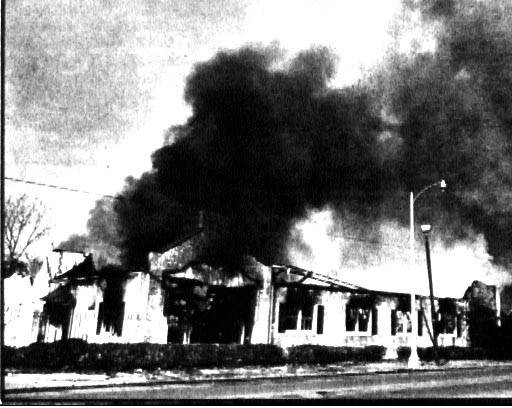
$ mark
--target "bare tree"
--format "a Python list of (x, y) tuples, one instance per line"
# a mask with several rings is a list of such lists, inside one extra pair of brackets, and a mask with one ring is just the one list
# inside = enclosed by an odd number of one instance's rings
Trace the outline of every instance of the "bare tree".
[[(17, 271), (24, 271), (29, 272), (29, 266), (32, 262), (27, 253), (27, 249), (34, 243), (46, 235), (49, 229), (44, 220), (45, 216), (45, 209), (42, 203), (31, 200), (26, 194), (15, 197), (10, 197), (5, 201), (4, 228), (4, 237), (5, 261), (4, 266), (8, 276)], [(27, 262), (22, 261), (22, 258), (26, 258)]]

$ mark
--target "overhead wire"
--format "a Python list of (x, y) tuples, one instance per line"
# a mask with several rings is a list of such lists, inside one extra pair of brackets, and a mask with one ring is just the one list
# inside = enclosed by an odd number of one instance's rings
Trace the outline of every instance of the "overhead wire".
[[(116, 198), (116, 196), (94, 192), (84, 190), (80, 189), (62, 186), (40, 182), (5, 176), (4, 178), (7, 180), (33, 185), (62, 190), (72, 192), (86, 194), (99, 196), (111, 198)], [(341, 238), (348, 241), (360, 242), (366, 244), (392, 247), (403, 248), (407, 247), (405, 245), (384, 243), (377, 240), (367, 240), (360, 238), (352, 236), (346, 235), (335, 235), (334, 238)]]
[(7, 180), (22, 183), (40, 186), (50, 188), (58, 189), (72, 192), (76, 192), (85, 194), (101, 196), (111, 198), (117, 198), (112, 195), (95, 192), (88, 191), (69, 187), (60, 186), (52, 184), (45, 183), (28, 180), (5, 176), (4, 178)]

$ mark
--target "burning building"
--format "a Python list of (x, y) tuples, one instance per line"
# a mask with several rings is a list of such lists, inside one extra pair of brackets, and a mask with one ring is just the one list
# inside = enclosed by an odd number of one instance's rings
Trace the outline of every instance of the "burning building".
[[(451, 187), (443, 196), (424, 201), (415, 210), (417, 221), (435, 224), (440, 242), (432, 242), (442, 266), (434, 281), (452, 280), (438, 289), (483, 279), (485, 269), (508, 268), (511, 259), (510, 134), (510, 53), (497, 52), (511, 47), (508, 6), (453, 2), (458, 6), (441, 17), (435, 52), (416, 52), (413, 56), (391, 55), (374, 80), (337, 90), (331, 86), (336, 66), (335, 55), (319, 46), (282, 62), (279, 49), (251, 47), (217, 53), (211, 60), (197, 64), (187, 79), (184, 96), (193, 113), (184, 124), (170, 128), (164, 145), (152, 154), (152, 168), (137, 179), (130, 177), (114, 205), (123, 260), (122, 282), (109, 287), (109, 280), (98, 271), (92, 281), (61, 277), (74, 291), (83, 286), (96, 288), (84, 306), (98, 336), (102, 335), (102, 325), (94, 326), (102, 314), (98, 304), (116, 305), (120, 322), (137, 321), (139, 339), (156, 342), (247, 342), (287, 344), (311, 343), (336, 345), (384, 344), (391, 347), (407, 343), (411, 314), (422, 314), (418, 331), (421, 344), (428, 344), (429, 305), (423, 293), (416, 296), (416, 310), (411, 310), (404, 287), (411, 281), (420, 282), (417, 260), (402, 259), (406, 250), (398, 248), (407, 220), (407, 194), (444, 177)], [(344, 247), (333, 247), (334, 263), (320, 267), (307, 264), (318, 253), (321, 262), (328, 258), (298, 235), (291, 252), (289, 239), (298, 221), (309, 218), (308, 209), (320, 210), (328, 206), (345, 224), (341, 233)], [(466, 302), (458, 299), (465, 287), (457, 294), (444, 295), (436, 300), (434, 322), (442, 344), (467, 344)], [(204, 239), (204, 229), (185, 234), (192, 218), (202, 209), (222, 216), (222, 228), (214, 239)], [(104, 330), (122, 342), (129, 331), (107, 322)], [(372, 287), (355, 279), (365, 270), (384, 285)], [(129, 312), (131, 287), (139, 287), (137, 302), (144, 306)], [(322, 250), (336, 243), (332, 238), (320, 245)], [(244, 255), (253, 254), (262, 264)]]
[[(52, 280), (57, 287), (47, 296), (40, 332), (40, 341), (52, 341), (64, 338), (81, 338), (91, 342), (203, 343), (274, 344), (284, 347), (302, 344), (314, 344), (336, 346), (351, 346), (382, 345), (388, 348), (388, 356), (393, 356), (397, 348), (408, 344), (411, 333), (411, 315), (409, 294), (372, 290), (343, 281), (328, 275), (288, 265), (267, 266), (246, 255), (239, 266), (211, 266), (197, 255), (203, 252), (209, 233), (200, 225), (198, 229), (161, 252), (149, 255), (150, 270), (134, 272), (112, 267), (95, 270), (91, 257)], [(436, 316), (434, 327), (440, 346), (465, 346), (469, 345), (467, 315), (470, 305), (467, 299), (437, 298), (435, 302)], [(416, 313), (419, 319), (417, 345), (427, 347), (431, 344), (432, 323), (429, 300), (424, 296), (416, 295)]]

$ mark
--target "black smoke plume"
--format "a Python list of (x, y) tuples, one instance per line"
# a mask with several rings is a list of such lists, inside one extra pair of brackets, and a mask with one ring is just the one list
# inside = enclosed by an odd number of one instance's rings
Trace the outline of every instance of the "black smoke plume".
[(512, 25), (512, 6), (506, 2), (452, 1), (446, 3), (430, 0), (409, 2), (412, 9), (421, 11), (426, 24), (437, 24), (437, 50), (409, 55), (392, 54), (370, 83), (334, 90), (328, 85), (335, 72), (335, 59), (326, 48), (317, 48), (301, 53), (287, 64), (283, 64), (276, 49), (248, 47), (235, 51), (221, 51), (209, 61), (197, 65), (187, 80), (185, 99), (192, 106), (193, 114), (186, 123), (173, 129), (167, 144), (153, 154), (153, 168), (137, 180), (131, 178), (115, 206), (119, 219), (125, 262), (134, 267), (146, 266), (148, 252), (160, 249), (194, 229), (199, 211), (216, 216), (219, 232), (204, 256), (213, 263), (238, 263), (243, 254), (252, 254), (264, 263), (286, 262), (284, 243), (294, 222), (304, 216), (307, 208), (320, 208), (327, 204), (342, 213), (347, 211), (370, 223), (384, 219), (395, 219), (408, 223), (407, 194), (442, 178), (447, 180), (449, 188), (444, 196), (423, 201), (417, 209), (417, 220), (436, 224), (448, 243), (483, 232), (488, 242), (488, 251), (497, 262), (509, 262), (512, 252)]
[(156, 250), (177, 238), (191, 227), (190, 221), (201, 211), (216, 216), (222, 231), (208, 253), (210, 262), (237, 263), (241, 256), (248, 253), (267, 263), (284, 261), (283, 244), (293, 221), (303, 216), (307, 206), (317, 207), (329, 203), (343, 203), (364, 212), (380, 200), (383, 172), (379, 161), (377, 139), (381, 125), (378, 113), (370, 91), (361, 86), (334, 91), (327, 86), (334, 73), (335, 60), (326, 48), (316, 48), (299, 54), (283, 69), (278, 69), (278, 53), (272, 48), (247, 48), (231, 52), (220, 52), (210, 61), (197, 65), (188, 79), (184, 97), (193, 109), (193, 114), (186, 124), (178, 128), (171, 143), (153, 153), (153, 169), (138, 180), (131, 180), (116, 207), (120, 216), (125, 248), (131, 263), (140, 266), (148, 250)]
[[(508, 262), (512, 253), (512, 200), (512, 149), (510, 136), (512, 131), (512, 5), (508, 2), (453, 1), (447, 2), (427, 0), (414, 3), (412, 7), (420, 10), (427, 24), (438, 23), (439, 27), (436, 52), (390, 58), (389, 70), (387, 74), (387, 106), (400, 123), (398, 136), (401, 144), (398, 174), (408, 188), (416, 191), (430, 182), (445, 178), (450, 186), (442, 202), (442, 208), (434, 213), (447, 236), (456, 239), (466, 235), (468, 226), (484, 233), (488, 244), (488, 252), (499, 262)], [(424, 213), (433, 214), (432, 207), (423, 201)]]

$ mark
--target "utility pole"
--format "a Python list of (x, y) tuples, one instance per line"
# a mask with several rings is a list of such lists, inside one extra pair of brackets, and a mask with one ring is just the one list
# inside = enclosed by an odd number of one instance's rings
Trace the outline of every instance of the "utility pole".
[(431, 312), (433, 340), (433, 347), (434, 359), (438, 365), (439, 363), (439, 357), (437, 339), (438, 335), (438, 331), (436, 327), (436, 322), (437, 322), (434, 299), (432, 274), (431, 267), (430, 247), (429, 242), (429, 234), (431, 230), (431, 225), (422, 225), (421, 228), (424, 234), (425, 238), (425, 245), (427, 268), (428, 274), (429, 288), (429, 292)]
[[(420, 360), (417, 351), (417, 334), (418, 322), (416, 308), (416, 298), (414, 289), (415, 285), (411, 284), (410, 303), (411, 333), (409, 337), (410, 355), (408, 361), (408, 368), (415, 369), (420, 366)], [(410, 212), (409, 249), (410, 271), (413, 272), (415, 263), (414, 260), (414, 201), (415, 201), (413, 192), (410, 192), (410, 203), (409, 208)]]
[[(443, 193), (447, 186), (447, 185), (444, 179), (441, 180), (426, 186), (415, 195), (412, 190), (409, 195), (409, 247), (410, 265), (411, 273), (414, 269), (415, 264), (414, 255), (414, 245), (415, 241), (414, 230), (414, 204), (419, 197), (433, 187), (439, 187)], [(411, 284), (410, 302), (411, 314), (411, 333), (408, 340), (411, 349), (411, 353), (408, 362), (408, 367), (413, 369), (419, 367), (419, 358), (417, 352), (417, 342), (418, 318), (416, 308), (416, 300), (414, 284)]]

